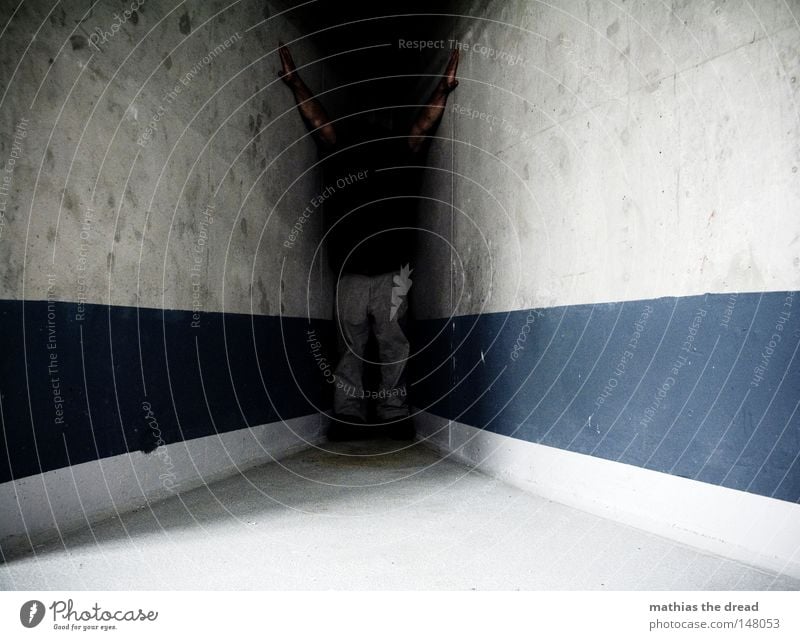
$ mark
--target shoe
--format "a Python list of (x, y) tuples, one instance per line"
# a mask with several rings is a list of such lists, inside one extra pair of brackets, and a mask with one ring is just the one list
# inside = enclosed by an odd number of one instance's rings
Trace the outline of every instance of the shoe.
[(329, 441), (335, 442), (356, 440), (361, 438), (363, 434), (365, 424), (363, 419), (357, 416), (341, 415), (336, 415), (331, 418), (329, 427), (326, 435)]
[(401, 441), (410, 441), (415, 439), (415, 429), (413, 421), (409, 416), (389, 425), (389, 434), (391, 439)]

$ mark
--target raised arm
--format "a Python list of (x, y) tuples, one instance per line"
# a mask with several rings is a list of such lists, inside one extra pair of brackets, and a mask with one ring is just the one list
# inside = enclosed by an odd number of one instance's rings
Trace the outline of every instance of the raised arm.
[(430, 98), (427, 105), (422, 109), (412, 125), (408, 140), (409, 147), (414, 152), (421, 151), (426, 141), (426, 136), (437, 127), (443, 115), (448, 96), (458, 85), (456, 75), (459, 58), (459, 50), (457, 49), (452, 52), (444, 74)]
[(332, 147), (336, 142), (336, 133), (325, 110), (298, 74), (289, 49), (280, 42), (279, 53), (282, 65), (279, 75), (286, 85), (290, 87), (293, 93), (300, 113), (305, 123), (312, 132), (317, 143), (323, 148)]

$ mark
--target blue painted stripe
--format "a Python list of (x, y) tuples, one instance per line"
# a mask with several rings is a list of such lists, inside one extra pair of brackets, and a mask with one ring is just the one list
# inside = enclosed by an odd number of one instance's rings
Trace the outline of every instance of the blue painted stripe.
[(325, 385), (307, 339), (309, 327), (323, 337), (330, 333), (330, 322), (315, 321), (309, 326), (306, 319), (180, 311), (42, 301), (0, 301), (0, 396), (2, 403), (3, 450), (0, 465), (0, 482), (137, 450), (152, 452), (161, 442), (168, 444), (314, 413), (319, 406), (329, 406), (330, 385)]
[(414, 403), (441, 416), (512, 437), (788, 501), (800, 500), (800, 294), (772, 292), (708, 295), (617, 303), (572, 306), (458, 317), (453, 320), (420, 321), (414, 325), (415, 345), (431, 344), (414, 358)]

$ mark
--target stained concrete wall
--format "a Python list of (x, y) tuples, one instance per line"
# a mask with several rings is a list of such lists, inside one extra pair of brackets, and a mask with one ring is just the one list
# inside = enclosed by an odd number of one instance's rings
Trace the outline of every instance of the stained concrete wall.
[(278, 456), (321, 439), (324, 394), (305, 337), (306, 319), (326, 321), (332, 306), (324, 251), (313, 261), (323, 226), (319, 215), (297, 222), (320, 188), (316, 150), (298, 116), (291, 93), (278, 78), (277, 41), (289, 42), (305, 79), (320, 92), (331, 82), (318, 51), (297, 27), (291, 9), (263, 1), (171, 3), (133, 0), (126, 2), (25, 2), (0, 9), (0, 172), (0, 327), (0, 418), (4, 433), (0, 488), (4, 524), (0, 537), (68, 528)]
[[(454, 205), (430, 208), (432, 230), (453, 243), (452, 286), (458, 305), (437, 294), (443, 284), (441, 254), (445, 242), (432, 240), (419, 262), (418, 283), (417, 302), (421, 317), (445, 317), (454, 310), (459, 314), (721, 292), (797, 290), (800, 283), (796, 212), (800, 210), (798, 90), (798, 2), (703, 1), (666, 4), (643, 1), (621, 3), (564, 1), (547, 3), (525, 1), (464, 3), (442, 41), (458, 40), (464, 48), (459, 74), (463, 76), (439, 134), (446, 137), (438, 146), (439, 166), (448, 171), (432, 181), (432, 196)], [(430, 65), (434, 74), (442, 60)]]
[[(800, 69), (800, 3), (778, 1), (605, 2), (468, 1), (433, 46), (462, 48), (460, 79), (432, 150), (422, 222), (427, 230), (416, 262), (414, 300), (417, 314), (414, 393), (420, 436), (442, 452), (545, 496), (751, 563), (798, 575), (797, 536), (800, 526), (800, 418), (798, 412), (800, 321), (796, 303), (800, 286), (800, 114), (798, 92)], [(435, 75), (446, 53), (428, 45)]]
[[(2, 86), (0, 160), (11, 159), (16, 127), (25, 126), (10, 183), (0, 242), (3, 263), (0, 299), (48, 299), (158, 308), (305, 316), (307, 281), (311, 284), (311, 316), (326, 317), (330, 312), (329, 287), (320, 287), (321, 270), (308, 268), (322, 225), (318, 218), (311, 221), (288, 250), (284, 245), (299, 215), (318, 190), (314, 171), (292, 184), (316, 158), (314, 146), (306, 139), (293, 144), (306, 133), (294, 109), (291, 94), (277, 78), (277, 40), (294, 41), (300, 34), (290, 21), (292, 13), (263, 2), (189, 2), (175, 5), (135, 0), (131, 3), (58, 3), (29, 2), (5, 7), (0, 52), (5, 62), (0, 70)], [(318, 57), (305, 37), (292, 44), (299, 65)], [(314, 64), (303, 72), (317, 89), (325, 87), (323, 64)]]

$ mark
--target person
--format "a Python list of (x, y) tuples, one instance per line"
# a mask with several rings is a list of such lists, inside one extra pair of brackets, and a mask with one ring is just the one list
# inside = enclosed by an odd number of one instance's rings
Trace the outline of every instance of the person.
[[(409, 343), (405, 330), (414, 242), (414, 202), (418, 189), (418, 169), (431, 136), (441, 120), (449, 94), (457, 87), (458, 50), (453, 51), (441, 78), (425, 106), (419, 111), (408, 130), (395, 134), (391, 107), (368, 110), (363, 114), (334, 123), (298, 73), (289, 49), (281, 43), (279, 49), (281, 64), (280, 77), (292, 91), (300, 114), (318, 146), (324, 186), (319, 196), (324, 199), (325, 232), (329, 261), (336, 279), (335, 311), (340, 357), (334, 373), (334, 413), (328, 435), (331, 440), (349, 439), (362, 432), (367, 423), (366, 399), (374, 398), (377, 421), (390, 425), (390, 434), (397, 439), (414, 439), (405, 380)], [(379, 390), (370, 392), (364, 389), (365, 350), (371, 330), (377, 344), (380, 373)]]

